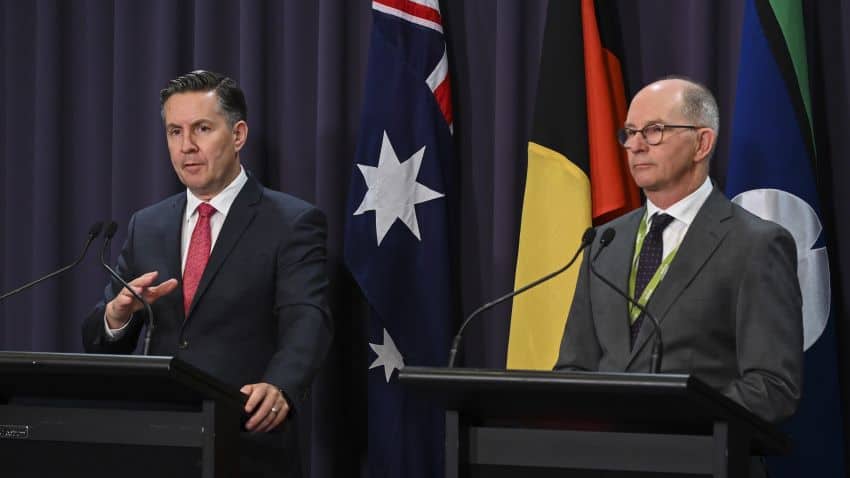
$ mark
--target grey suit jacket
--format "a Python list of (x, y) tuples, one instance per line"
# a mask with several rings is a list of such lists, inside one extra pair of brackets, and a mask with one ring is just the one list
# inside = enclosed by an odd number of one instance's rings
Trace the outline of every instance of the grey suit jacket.
[[(667, 273), (646, 306), (660, 323), (664, 346), (662, 373), (692, 373), (727, 396), (768, 421), (778, 422), (793, 414), (800, 398), (803, 356), (802, 301), (796, 270), (796, 245), (789, 232), (775, 223), (763, 220), (732, 203), (715, 188), (692, 223)], [(589, 260), (597, 253), (598, 242), (585, 254), (555, 369), (619, 372), (648, 372), (652, 345), (653, 325), (646, 319), (632, 349), (629, 343), (628, 303), (591, 273)], [(616, 232), (615, 240), (598, 256), (595, 266), (599, 273), (626, 292), (638, 226), (646, 208), (642, 208), (606, 224)]]

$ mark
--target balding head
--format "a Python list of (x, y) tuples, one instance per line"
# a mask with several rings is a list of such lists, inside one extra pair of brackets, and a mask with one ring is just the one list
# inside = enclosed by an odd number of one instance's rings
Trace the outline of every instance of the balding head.
[(647, 85), (636, 94), (630, 105), (621, 139), (627, 151), (631, 173), (636, 183), (655, 204), (662, 208), (679, 200), (703, 184), (709, 173), (708, 161), (716, 146), (716, 134), (719, 123), (716, 102), (711, 94), (704, 86), (684, 78), (666, 78)]
[[(670, 97), (674, 102), (673, 106), (687, 124), (708, 128), (714, 131), (715, 139), (719, 133), (720, 122), (717, 102), (713, 94), (702, 84), (681, 76), (670, 76), (647, 85), (635, 95), (635, 99), (645, 91), (670, 95)], [(712, 152), (709, 156), (713, 155), (714, 147)]]

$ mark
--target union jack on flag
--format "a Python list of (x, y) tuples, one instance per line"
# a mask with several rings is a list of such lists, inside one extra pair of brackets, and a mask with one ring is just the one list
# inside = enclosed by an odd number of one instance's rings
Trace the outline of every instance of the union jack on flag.
[(374, 0), (373, 24), (358, 145), (349, 191), (345, 238), (345, 261), (370, 305), (368, 399), (369, 474), (373, 477), (435, 477), (444, 475), (444, 420), (442, 412), (408, 394), (397, 383), (397, 370), (407, 365), (445, 366), (455, 312), (450, 261), (448, 211), (454, 200), (451, 92), (442, 20), (437, 0)]

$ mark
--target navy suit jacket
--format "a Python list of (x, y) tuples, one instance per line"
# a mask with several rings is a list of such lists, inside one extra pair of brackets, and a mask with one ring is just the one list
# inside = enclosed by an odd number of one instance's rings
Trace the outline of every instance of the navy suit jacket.
[[(250, 176), (230, 209), (213, 249), (187, 316), (183, 307), (182, 283), (176, 290), (152, 304), (155, 320), (150, 349), (151, 354), (176, 356), (235, 387), (258, 382), (268, 382), (281, 388), (295, 412), (306, 397), (310, 384), (328, 349), (333, 329), (326, 296), (328, 284), (326, 265), (326, 223), (324, 215), (316, 208), (294, 197), (264, 188)], [(173, 278), (181, 279), (181, 231), (187, 194), (180, 193), (134, 214), (129, 223), (128, 235), (117, 262), (117, 272), (128, 281), (148, 271), (159, 271), (158, 282)], [(104, 307), (122, 288), (114, 282), (107, 285), (104, 298), (84, 321), (82, 333), (85, 351), (93, 353), (131, 354), (135, 349), (143, 326), (144, 312), (136, 313), (129, 324), (128, 332), (118, 341), (109, 341), (104, 330)]]
[[(731, 202), (716, 188), (703, 205), (689, 228), (667, 273), (648, 302), (647, 308), (659, 320), (664, 346), (662, 373), (693, 373), (727, 396), (768, 421), (776, 422), (789, 417), (795, 410), (801, 393), (803, 354), (802, 301), (797, 274), (796, 244), (789, 232), (775, 223), (758, 218)], [(630, 348), (628, 303), (590, 272), (588, 258), (596, 256), (598, 241), (585, 253), (555, 370), (579, 370), (621, 372), (649, 372), (653, 326), (648, 319), (644, 321), (634, 345)], [(615, 229), (615, 239), (598, 257), (594, 267), (600, 274), (626, 292), (638, 227), (645, 212), (645, 206), (602, 227)]]

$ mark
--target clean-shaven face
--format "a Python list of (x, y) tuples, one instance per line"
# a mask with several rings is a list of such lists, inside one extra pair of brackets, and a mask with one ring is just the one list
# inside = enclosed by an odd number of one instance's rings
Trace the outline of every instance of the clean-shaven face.
[(204, 200), (209, 200), (224, 189), (241, 172), (238, 152), (244, 144), (247, 136), (247, 124), (241, 120), (231, 127), (221, 110), (216, 93), (212, 91), (207, 92), (187, 92), (174, 94), (166, 100), (163, 110), (168, 147), (172, 164), (179, 179), (194, 195)]
[[(697, 167), (694, 159), (698, 144), (697, 136), (694, 130), (686, 129), (664, 129), (663, 140), (659, 145), (649, 145), (639, 133), (630, 138), (625, 145), (631, 174), (638, 187), (650, 192), (675, 190), (691, 181)], [(625, 127), (635, 129), (641, 129), (650, 124), (687, 125), (691, 123), (681, 114), (682, 86), (675, 80), (668, 80), (651, 84), (639, 92), (632, 101), (626, 118)]]

